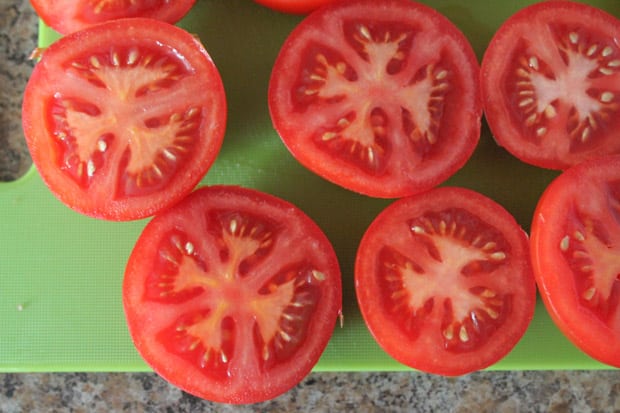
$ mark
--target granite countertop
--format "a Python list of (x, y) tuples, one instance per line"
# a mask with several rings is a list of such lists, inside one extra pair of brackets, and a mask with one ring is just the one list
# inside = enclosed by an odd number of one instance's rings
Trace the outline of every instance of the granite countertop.
[[(532, 372), (481, 372), (458, 378), (445, 378), (414, 372), (384, 373), (312, 373), (295, 388), (277, 399), (257, 406), (236, 407), (217, 405), (194, 398), (171, 386), (152, 373), (0, 373), (0, 412), (25, 412), (52, 411), (56, 412), (167, 411), (291, 411), (309, 412), (338, 411), (373, 412), (377, 411), (464, 412), (472, 411), (489, 412), (568, 412), (620, 412), (620, 371), (536, 371)], [(13, 180), (29, 169), (31, 163), (22, 135), (20, 119), (21, 93), (34, 64), (27, 58), (36, 44), (37, 17), (26, 0), (0, 0), (0, 129), (0, 181)]]

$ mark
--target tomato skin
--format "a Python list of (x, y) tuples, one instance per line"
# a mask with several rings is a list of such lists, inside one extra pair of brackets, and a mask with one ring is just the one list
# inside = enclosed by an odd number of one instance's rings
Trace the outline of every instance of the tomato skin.
[(424, 191), (446, 180), (465, 164), (475, 149), (480, 136), (482, 106), (479, 90), (479, 66), (473, 50), (466, 37), (447, 18), (431, 8), (408, 0), (353, 0), (330, 4), (310, 14), (293, 30), (282, 46), (273, 68), (269, 86), (268, 99), (271, 118), (275, 129), (290, 152), (303, 166), (329, 181), (357, 193), (380, 198), (396, 198)]
[[(167, 23), (144, 18), (132, 18), (110, 21), (65, 36), (48, 47), (35, 67), (25, 89), (22, 108), (22, 125), (32, 159), (42, 179), (54, 195), (69, 207), (83, 214), (104, 220), (125, 221), (145, 218), (174, 204), (192, 190), (212, 165), (222, 144), (226, 126), (226, 97), (219, 72), (209, 55), (199, 41), (184, 30)], [(190, 91), (196, 88), (206, 91), (199, 96)], [(137, 72), (141, 73), (139, 79), (130, 80)]]
[(616, 39), (620, 21), (614, 16), (593, 6), (577, 2), (552, 0), (537, 3), (522, 9), (506, 20), (495, 33), (486, 50), (481, 63), (481, 89), (483, 97), (485, 118), (497, 143), (524, 162), (547, 169), (562, 170), (587, 159), (620, 152), (620, 143), (615, 135), (619, 126), (617, 92), (620, 84), (616, 67), (620, 54)]
[[(358, 302), (366, 324), (374, 338), (387, 354), (409, 367), (433, 374), (458, 376), (488, 367), (508, 354), (524, 334), (533, 317), (536, 299), (536, 288), (531, 268), (527, 235), (508, 212), (486, 196), (467, 189), (455, 187), (439, 187), (423, 193), (397, 200), (380, 213), (369, 226), (360, 243), (355, 262), (355, 284)], [(461, 320), (456, 314), (463, 303), (467, 304), (466, 317)], [(459, 324), (466, 327), (462, 333)], [(480, 258), (485, 251), (489, 256)]]
[[(106, 11), (105, 6), (105, 0), (31, 0), (31, 5), (42, 20), (49, 26), (61, 34), (68, 34), (96, 24), (115, 19), (136, 17), (151, 18), (174, 24), (183, 18), (193, 7), (195, 0), (158, 1), (152, 0), (139, 0), (130, 5), (124, 4), (116, 7), (112, 6), (112, 10)], [(96, 11), (99, 6), (103, 10)]]
[(324, 5), (334, 2), (335, 0), (253, 0), (257, 3), (275, 10), (287, 13), (296, 14), (307, 14)]
[[(298, 208), (286, 201), (256, 190), (234, 186), (212, 186), (199, 188), (174, 207), (156, 216), (146, 225), (129, 258), (123, 283), (123, 303), (129, 331), (137, 349), (144, 359), (160, 376), (189, 393), (211, 401), (236, 404), (256, 403), (274, 398), (293, 387), (305, 377), (317, 362), (329, 340), (342, 309), (342, 287), (338, 261), (329, 241), (316, 224)], [(271, 346), (268, 361), (262, 362), (264, 354), (258, 347), (261, 313), (253, 310), (256, 299), (280, 291), (283, 285), (281, 275), (294, 270), (297, 262), (308, 263), (322, 275), (295, 279), (295, 291), (299, 292), (288, 304), (279, 319), (282, 348), (298, 340), (302, 341), (285, 351), (275, 343)], [(212, 365), (200, 366), (193, 354), (200, 351), (202, 344), (191, 346), (191, 341), (207, 342), (215, 336), (237, 344), (223, 345), (227, 356), (225, 362), (214, 361)], [(207, 315), (218, 313), (219, 307), (221, 323), (211, 323), (210, 329), (190, 341), (180, 336)], [(186, 280), (184, 288), (177, 296), (161, 285), (170, 283), (171, 276)], [(182, 253), (166, 247), (174, 237), (181, 242)], [(300, 331), (287, 329), (293, 339), (282, 334), (286, 323), (295, 323)], [(197, 280), (204, 280), (201, 292), (186, 286)], [(277, 303), (262, 308), (270, 315)], [(310, 313), (303, 309), (309, 300), (313, 302)], [(189, 268), (184, 277), (180, 268)], [(247, 249), (253, 246), (259, 248), (252, 252)], [(196, 263), (189, 267), (185, 261)]]
[(620, 281), (618, 277), (620, 266), (618, 203), (620, 199), (620, 155), (612, 155), (583, 162), (566, 170), (549, 185), (540, 198), (533, 217), (531, 233), (531, 253), (535, 277), (543, 302), (555, 323), (568, 339), (589, 356), (611, 366), (620, 367), (620, 328), (617, 321), (620, 313)]

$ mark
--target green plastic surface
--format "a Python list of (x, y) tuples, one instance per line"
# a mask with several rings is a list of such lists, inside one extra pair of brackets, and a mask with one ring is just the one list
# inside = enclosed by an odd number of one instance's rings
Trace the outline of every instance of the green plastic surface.
[[(121, 296), (121, 285), (125, 264), (133, 245), (146, 221), (123, 223), (105, 222), (82, 216), (65, 207), (48, 192), (34, 168), (14, 183), (0, 183), (0, 371), (149, 371), (135, 350), (125, 327)], [(353, 281), (353, 261), (358, 242), (368, 224), (390, 201), (367, 198), (332, 185), (302, 168), (290, 155), (271, 126), (267, 104), (267, 85), (273, 61), (286, 36), (303, 17), (281, 14), (262, 7), (249, 0), (199, 0), (190, 14), (179, 24), (200, 37), (222, 74), (229, 103), (229, 121), (224, 145), (214, 166), (201, 184), (237, 184), (256, 188), (281, 197), (299, 206), (321, 226), (333, 243), (342, 265), (344, 292), (344, 328), (336, 327), (333, 337), (315, 371), (388, 371), (409, 369), (394, 361), (377, 346), (365, 327), (356, 303)], [(469, 163), (445, 184), (468, 187), (488, 195), (507, 208), (527, 230), (537, 198), (555, 174), (520, 163), (495, 144), (485, 125), (480, 145)], [(534, 321), (523, 338), (509, 356), (490, 368), (496, 370), (569, 369), (594, 369), (609, 368), (585, 356), (561, 335), (539, 301)], [(531, 1), (425, 1), (446, 15), (467, 35), (480, 58), (493, 33), (504, 19)], [(620, 16), (620, 1), (610, 0), (589, 2)], [(57, 34), (41, 24), (40, 43), (44, 47), (57, 38)]]

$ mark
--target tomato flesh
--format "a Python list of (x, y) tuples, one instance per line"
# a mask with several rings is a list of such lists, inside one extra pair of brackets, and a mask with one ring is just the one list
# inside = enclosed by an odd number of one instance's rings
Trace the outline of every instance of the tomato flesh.
[[(169, 24), (148, 19), (125, 19), (103, 24), (63, 38), (48, 48), (35, 68), (26, 88), (23, 107), (23, 122), (26, 139), (34, 162), (47, 185), (67, 205), (82, 213), (104, 219), (127, 220), (146, 217), (176, 202), (196, 185), (214, 161), (223, 140), (226, 118), (226, 101), (220, 75), (204, 48), (188, 33)], [(193, 90), (205, 90), (203, 94), (194, 94)]]
[(481, 194), (460, 188), (443, 187), (397, 201), (382, 212), (369, 227), (361, 242), (357, 255), (355, 270), (356, 291), (363, 316), (373, 336), (387, 353), (403, 364), (431, 373), (446, 375), (459, 375), (486, 368), (508, 354), (525, 332), (533, 316), (536, 290), (530, 264), (527, 236), (508, 212)]
[(616, 155), (585, 162), (570, 168), (552, 182), (539, 200), (532, 225), (532, 258), (536, 279), (546, 307), (559, 328), (575, 345), (595, 359), (612, 366), (620, 368), (620, 157)]
[(287, 13), (300, 14), (306, 14), (311, 12), (324, 5), (334, 2), (335, 0), (253, 0), (257, 3), (275, 10)]
[(478, 89), (478, 65), (471, 46), (461, 32), (447, 19), (432, 9), (410, 1), (396, 0), (382, 1), (355, 0), (337, 3), (319, 9), (301, 22), (284, 43), (273, 68), (269, 89), (269, 105), (274, 126), (287, 147), (300, 163), (326, 179), (353, 191), (371, 196), (387, 198), (405, 196), (431, 188), (449, 177), (466, 162), (478, 142), (482, 109)]
[(481, 82), (486, 118), (497, 141), (521, 160), (544, 168), (563, 169), (592, 157), (620, 152), (620, 144), (615, 131), (620, 127), (618, 99), (620, 86), (620, 50), (616, 41), (620, 21), (595, 7), (573, 2), (547, 1), (525, 8), (510, 18), (498, 29), (485, 53), (481, 67)]
[(154, 218), (143, 231), (128, 262), (123, 288), (124, 305), (129, 329), (138, 350), (147, 362), (164, 378), (190, 393), (210, 400), (229, 403), (252, 403), (273, 398), (297, 384), (314, 366), (331, 336), (337, 318), (341, 310), (341, 281), (337, 259), (329, 242), (316, 225), (298, 209), (284, 201), (256, 191), (237, 187), (216, 186), (198, 189), (179, 204)]
[(31, 4), (37, 13), (46, 24), (62, 34), (66, 34), (80, 30), (93, 25), (116, 19), (138, 17), (157, 19), (172, 24), (182, 19), (193, 7), (195, 0), (90, 0), (31, 0)]

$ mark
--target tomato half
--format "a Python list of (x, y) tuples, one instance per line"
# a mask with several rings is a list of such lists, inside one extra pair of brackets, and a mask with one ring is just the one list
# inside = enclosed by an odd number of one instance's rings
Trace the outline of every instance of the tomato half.
[(522, 161), (545, 168), (562, 169), (593, 157), (620, 152), (620, 140), (617, 135), (620, 124), (620, 49), (617, 39), (620, 28), (620, 21), (600, 9), (584, 4), (566, 1), (545, 1), (525, 8), (513, 15), (497, 30), (484, 55), (481, 66), (481, 84), (486, 118), (497, 142)]
[(283, 45), (274, 66), (269, 87), (269, 106), (274, 126), (288, 148), (301, 164), (330, 181), (353, 191), (374, 197), (391, 198), (413, 194), (431, 188), (448, 178), (468, 160), (479, 140), (482, 108), (479, 93), (479, 67), (471, 46), (462, 33), (445, 17), (429, 7), (407, 0), (353, 0), (326, 5), (305, 18), (292, 32)]
[(273, 398), (293, 387), (307, 375), (318, 360), (331, 336), (342, 305), (340, 272), (337, 258), (331, 244), (315, 223), (298, 208), (281, 199), (254, 190), (230, 186), (215, 186), (198, 189), (179, 204), (154, 218), (145, 228), (138, 240), (127, 265), (123, 287), (124, 306), (129, 330), (138, 350), (149, 365), (165, 379), (189, 393), (213, 401), (231, 403), (253, 403)]
[(170, 24), (149, 19), (136, 18), (111, 21), (63, 37), (44, 51), (41, 60), (35, 67), (25, 90), (22, 114), (24, 132), (33, 161), (44, 181), (55, 195), (68, 206), (84, 214), (109, 220), (128, 220), (146, 217), (175, 203), (192, 190), (207, 171), (219, 152), (225, 131), (226, 115), (226, 99), (219, 72), (205, 49), (191, 34)]
[(426, 372), (450, 376), (461, 375), (488, 367), (507, 355), (524, 334), (533, 317), (536, 298), (536, 288), (531, 268), (527, 235), (508, 212), (486, 196), (467, 189), (452, 187), (440, 187), (420, 194), (398, 200), (381, 212), (368, 228), (360, 243), (355, 265), (355, 283), (358, 302), (366, 324), (379, 345), (392, 357), (403, 364)]
[(337, 0), (253, 0), (257, 3), (275, 10), (287, 13), (300, 14), (306, 14), (322, 6)]
[(38, 15), (46, 24), (61, 34), (67, 34), (106, 21), (131, 17), (140, 17), (156, 19), (173, 24), (180, 20), (190, 11), (196, 0), (61, 0), (31, 0), (31, 4)]
[(535, 211), (531, 233), (531, 249), (533, 266), (540, 293), (550, 315), (562, 332), (578, 347), (593, 358), (612, 366), (620, 367), (620, 154), (584, 162), (566, 170), (550, 184), (541, 197)]

